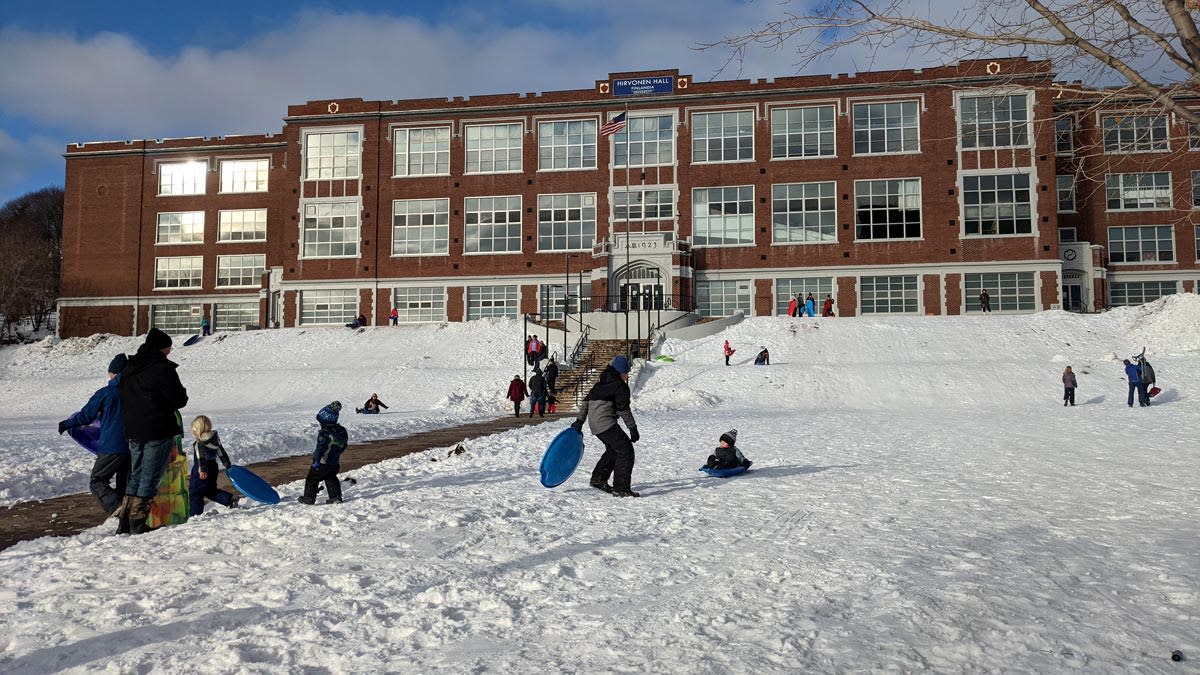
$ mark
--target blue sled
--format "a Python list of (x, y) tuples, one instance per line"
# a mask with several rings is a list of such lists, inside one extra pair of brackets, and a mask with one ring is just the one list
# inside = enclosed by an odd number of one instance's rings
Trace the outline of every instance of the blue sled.
[(553, 488), (568, 480), (577, 467), (583, 455), (584, 445), (582, 432), (569, 427), (557, 435), (546, 449), (540, 465), (540, 479), (543, 486), (549, 488)]
[(724, 469), (716, 469), (703, 466), (699, 470), (713, 477), (730, 477), (744, 473), (750, 468), (747, 466), (740, 466)]
[(276, 504), (280, 503), (280, 497), (275, 489), (263, 479), (248, 469), (238, 465), (232, 465), (226, 469), (227, 476), (234, 487), (251, 499), (266, 504)]
[(202, 334), (195, 334), (183, 342), (183, 346), (190, 346), (195, 344), (201, 340), (203, 336)]
[(87, 425), (68, 429), (67, 434), (79, 445), (93, 454), (97, 454), (100, 447), (100, 422), (97, 420)]

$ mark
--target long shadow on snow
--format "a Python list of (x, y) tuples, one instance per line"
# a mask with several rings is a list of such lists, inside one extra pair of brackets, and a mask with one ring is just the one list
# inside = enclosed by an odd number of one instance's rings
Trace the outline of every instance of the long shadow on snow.
[(765, 478), (775, 479), (794, 476), (818, 473), (832, 469), (855, 468), (860, 464), (851, 465), (808, 466), (794, 465), (785, 465), (767, 466), (760, 468), (753, 466), (746, 473), (724, 478), (708, 476), (703, 474), (695, 478), (673, 480), (658, 483), (640, 484), (646, 491), (643, 496), (660, 496), (674, 491), (697, 488), (703, 485), (717, 488), (725, 483), (750, 479)]
[[(431, 477), (427, 479), (414, 479), (410, 482), (401, 477), (387, 475), (374, 479), (365, 476), (361, 473), (348, 472), (340, 476), (343, 480), (343, 492), (346, 499), (359, 499), (420, 489), (438, 489), (466, 485), (474, 486), (491, 483), (501, 483), (513, 480), (520, 480), (522, 476), (510, 470), (482, 470), (466, 473)], [(345, 485), (345, 478), (354, 477), (358, 482), (355, 486)], [(536, 482), (537, 473), (531, 475), (531, 481)], [(376, 481), (379, 483), (370, 487), (363, 487)], [(302, 491), (304, 481), (299, 481)]]

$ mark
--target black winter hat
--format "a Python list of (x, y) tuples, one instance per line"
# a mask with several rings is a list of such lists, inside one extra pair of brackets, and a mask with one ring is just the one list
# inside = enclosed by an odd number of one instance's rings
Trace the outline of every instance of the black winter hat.
[(172, 340), (169, 335), (157, 328), (151, 328), (146, 336), (145, 345), (155, 350), (160, 350), (172, 346)]
[(727, 442), (731, 445), (735, 445), (738, 433), (737, 429), (731, 429), (720, 436), (719, 440)]
[(123, 369), (127, 363), (128, 359), (125, 353), (120, 353), (111, 360), (107, 370), (108, 373), (119, 374)]

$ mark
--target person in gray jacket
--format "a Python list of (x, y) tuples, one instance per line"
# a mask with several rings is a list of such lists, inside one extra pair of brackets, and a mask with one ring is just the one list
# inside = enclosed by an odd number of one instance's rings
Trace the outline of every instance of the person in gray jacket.
[[(591, 432), (604, 443), (605, 451), (598, 461), (591, 475), (590, 485), (618, 497), (640, 497), (639, 493), (631, 491), (631, 476), (635, 458), (634, 445), (640, 438), (635, 420), (630, 409), (630, 390), (627, 382), (631, 366), (626, 356), (617, 356), (601, 374), (600, 378), (580, 405), (578, 417), (571, 427), (582, 432), (583, 422), (588, 421)], [(629, 431), (627, 436), (618, 423), (618, 418), (622, 419)], [(607, 484), (611, 475), (612, 485)]]

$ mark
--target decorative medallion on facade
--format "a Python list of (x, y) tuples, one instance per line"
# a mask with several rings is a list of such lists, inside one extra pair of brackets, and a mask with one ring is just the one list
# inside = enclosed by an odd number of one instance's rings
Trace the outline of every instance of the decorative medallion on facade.
[(340, 108), (339, 104), (336, 102), (330, 102), (327, 108), (330, 114), (334, 114), (338, 112)]

